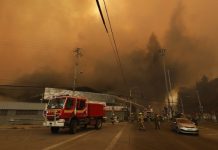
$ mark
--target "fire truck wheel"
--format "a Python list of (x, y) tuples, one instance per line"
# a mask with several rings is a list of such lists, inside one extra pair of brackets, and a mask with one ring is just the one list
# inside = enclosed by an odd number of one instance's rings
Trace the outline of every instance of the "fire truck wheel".
[(70, 124), (69, 130), (71, 134), (73, 134), (77, 132), (77, 121), (76, 120), (72, 120)]
[(102, 126), (102, 120), (101, 119), (97, 119), (96, 122), (95, 128), (98, 129), (100, 129)]
[(59, 127), (51, 127), (51, 133), (56, 134), (59, 132)]

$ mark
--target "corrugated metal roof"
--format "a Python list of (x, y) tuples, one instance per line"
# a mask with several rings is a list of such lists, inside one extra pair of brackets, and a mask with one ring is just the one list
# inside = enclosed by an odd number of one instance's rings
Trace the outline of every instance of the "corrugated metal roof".
[(44, 110), (45, 106), (45, 104), (43, 103), (36, 103), (20, 102), (0, 102), (0, 109), (4, 109), (17, 110)]
[(44, 99), (51, 99), (56, 96), (63, 95), (67, 95), (79, 97), (84, 97), (88, 99), (88, 100), (95, 101), (99, 101), (109, 103), (115, 103), (116, 98), (117, 100), (116, 96), (111, 95), (107, 94), (97, 93), (88, 92), (76, 91), (61, 89), (55, 88), (45, 88), (44, 97)]

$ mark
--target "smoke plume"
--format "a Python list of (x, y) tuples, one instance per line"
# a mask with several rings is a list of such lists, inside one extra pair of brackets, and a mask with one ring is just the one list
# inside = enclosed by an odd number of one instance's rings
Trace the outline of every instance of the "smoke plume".
[(82, 1), (72, 0), (64, 0), (60, 1), (50, 0), (21, 0), (17, 1), (1, 0), (0, 5), (0, 72), (1, 70), (0, 79), (1, 84), (23, 84), (57, 86), (63, 86), (72, 87), (74, 73), (73, 72), (75, 60), (73, 52), (79, 46), (83, 55), (80, 59), (79, 68), (79, 72), (77, 86), (86, 86), (103, 91), (119, 93), (124, 92), (126, 96), (131, 89), (145, 101), (154, 100), (163, 100), (166, 92), (164, 82), (163, 66), (160, 55), (158, 51), (161, 48), (166, 48), (166, 67), (170, 71), (172, 82), (174, 88), (184, 85), (189, 85), (193, 84), (205, 74), (212, 78), (217, 77), (218, 73), (216, 67), (218, 63), (217, 57), (218, 55), (216, 41), (218, 37), (218, 30), (216, 30), (218, 24), (216, 7), (218, 2), (198, 1), (199, 0), (185, 1), (132, 1), (126, 2), (125, 0), (117, 1), (107, 1), (113, 29), (124, 71), (129, 86), (124, 85), (120, 74), (120, 70), (116, 63), (114, 54), (97, 9), (95, 1), (91, 0)]

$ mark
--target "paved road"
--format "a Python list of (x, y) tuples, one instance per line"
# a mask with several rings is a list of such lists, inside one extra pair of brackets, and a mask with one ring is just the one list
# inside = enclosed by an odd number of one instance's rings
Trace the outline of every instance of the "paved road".
[(101, 130), (97, 130), (91, 129), (83, 130), (74, 135), (70, 135), (67, 130), (62, 130), (59, 134), (55, 135), (51, 134), (48, 128), (17, 129), (0, 129), (0, 149), (3, 150), (15, 149), (18, 150), (29, 150), (27, 149), (36, 150), (47, 150), (51, 149), (58, 150), (58, 149), (63, 150), (73, 149), (82, 150), (112, 150), (110, 149), (119, 150), (169, 150), (173, 149), (180, 150), (218, 150), (218, 130), (215, 124), (213, 129), (213, 127), (205, 125), (200, 127), (201, 132), (199, 136), (194, 136), (178, 134), (171, 132), (167, 123), (161, 124), (161, 130), (155, 130), (152, 123), (146, 125), (147, 130), (143, 131), (139, 131), (134, 124), (126, 123), (120, 123), (115, 125), (105, 124)]

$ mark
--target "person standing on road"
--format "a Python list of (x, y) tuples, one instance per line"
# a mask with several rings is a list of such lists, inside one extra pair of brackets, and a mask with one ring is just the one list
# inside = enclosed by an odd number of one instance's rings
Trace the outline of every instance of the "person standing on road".
[(155, 125), (155, 129), (160, 129), (160, 116), (157, 114), (155, 114), (154, 121)]
[(115, 121), (116, 118), (114, 117), (116, 117), (114, 113), (113, 113), (111, 118), (111, 122), (114, 126), (116, 119)]
[(144, 117), (142, 113), (140, 112), (138, 115), (138, 128), (144, 130), (145, 130), (144, 121)]

